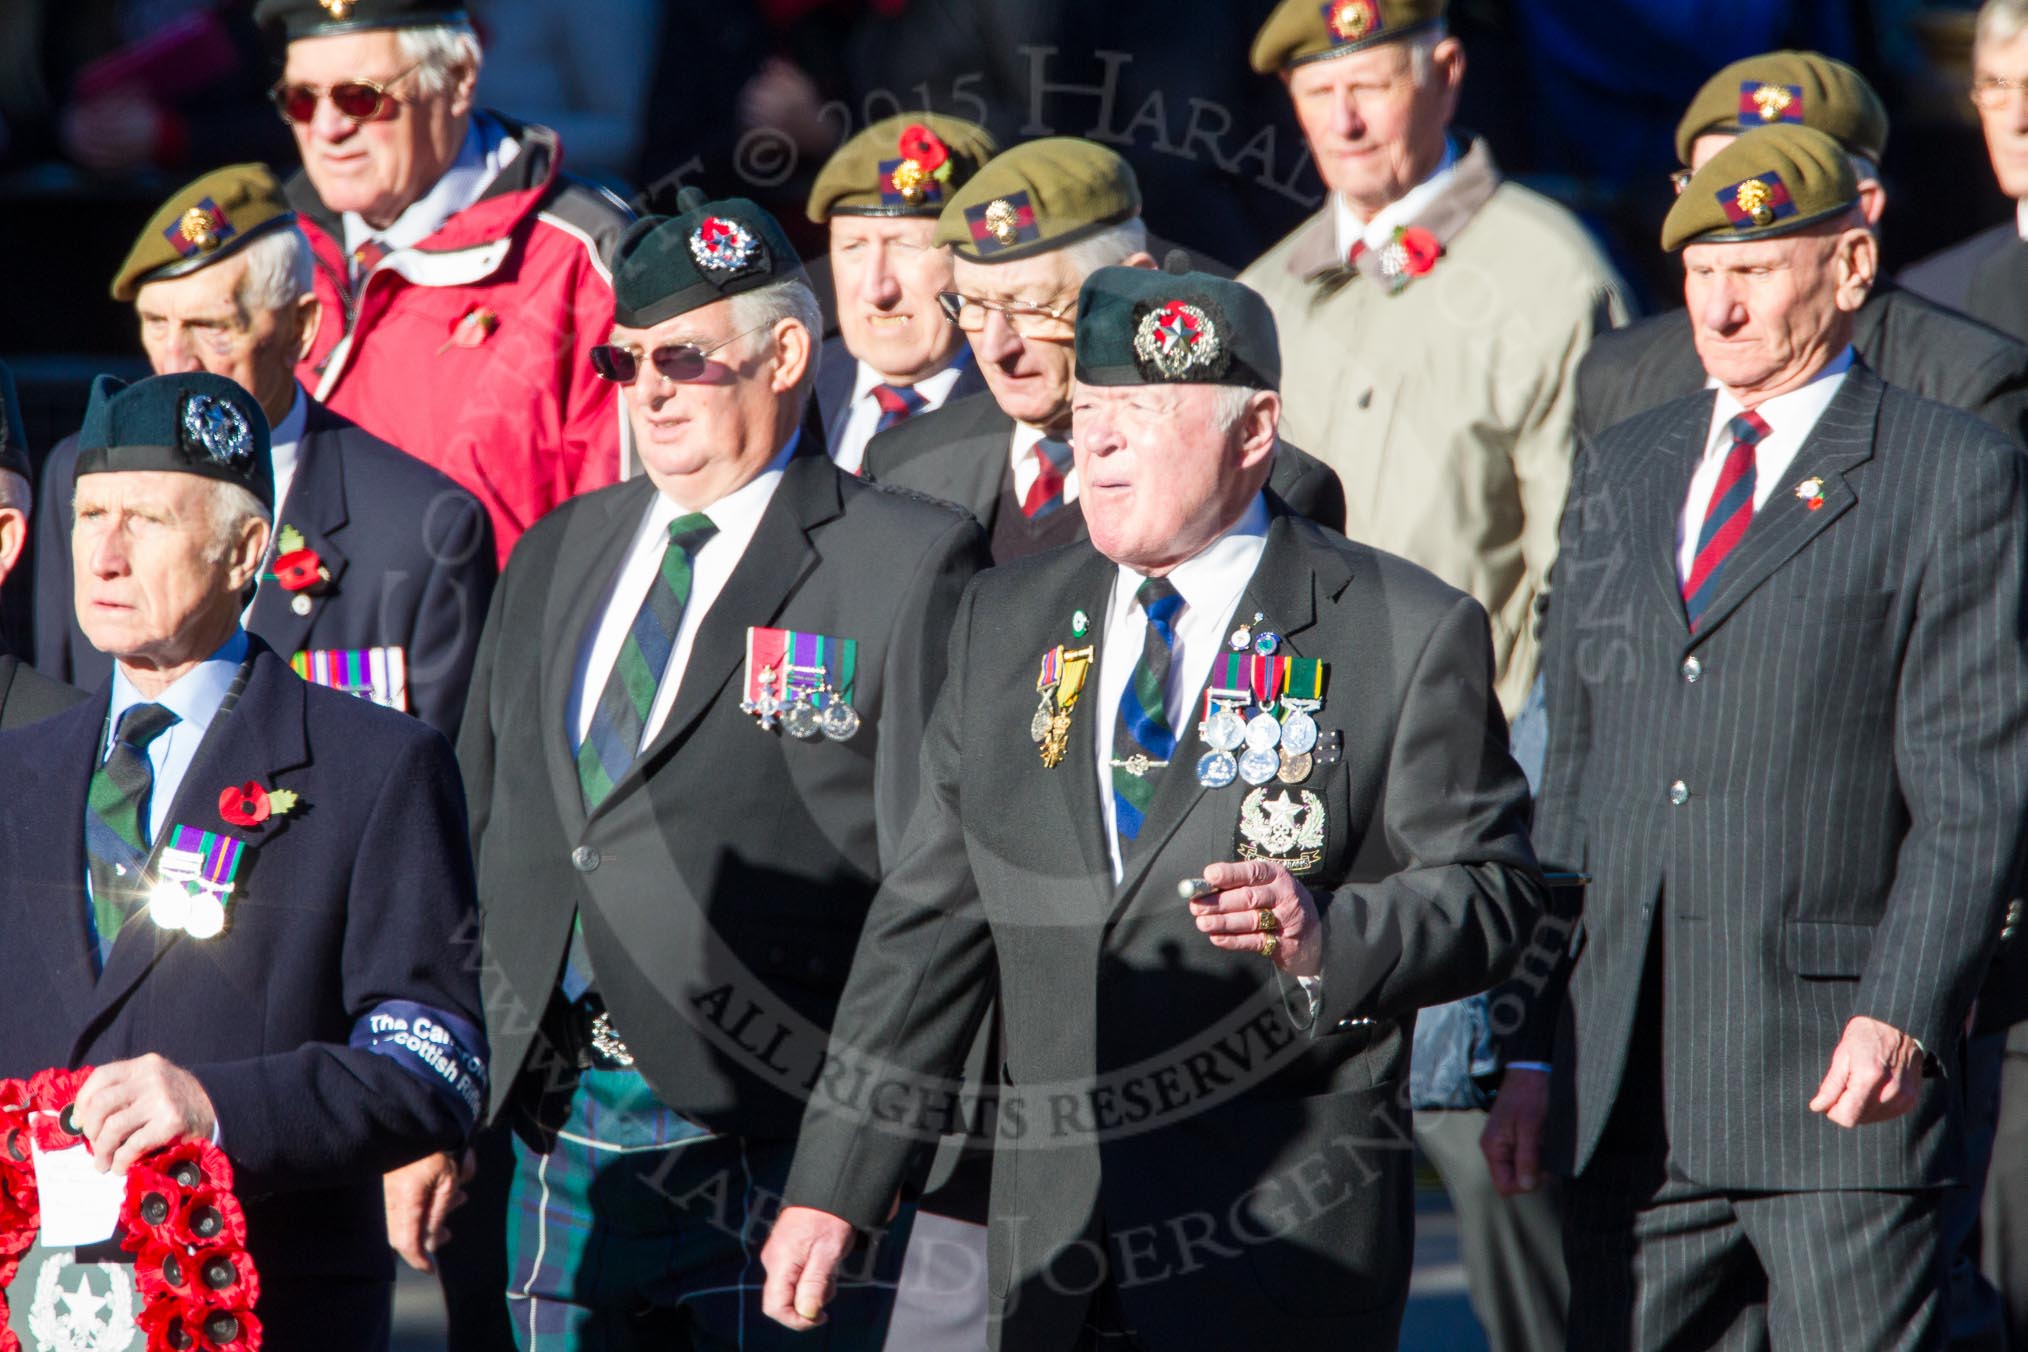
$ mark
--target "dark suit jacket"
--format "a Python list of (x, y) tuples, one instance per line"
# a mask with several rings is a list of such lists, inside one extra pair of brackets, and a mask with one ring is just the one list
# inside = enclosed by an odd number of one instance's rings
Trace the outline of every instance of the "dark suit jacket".
[[(1687, 630), (1675, 562), (1677, 521), (1708, 432), (1714, 395), (1702, 392), (1618, 424), (1581, 461), (1567, 508), (1544, 653), (1550, 741), (1535, 840), (1547, 867), (1589, 871), (1592, 881), (1554, 947), (1568, 953), (1566, 1001), (1554, 975), (1507, 1058), (1554, 1061), (1547, 1159), (1560, 1172), (1585, 1168), (1619, 1092), (1651, 935), (1662, 942), (1662, 1075), (1672, 1162), (1697, 1183), (1726, 1189), (1912, 1188), (1958, 1177), (1960, 1076), (1930, 1080), (1911, 1114), (1848, 1132), (1807, 1109), (1849, 1017), (1866, 1014), (1911, 1035), (1948, 1066), (2019, 881), (2028, 772), (2028, 666), (2023, 647), (2023, 580), (2028, 537), (2021, 454), (1983, 423), (1891, 387), (1857, 364), (1728, 561), (1699, 633)], [(1809, 511), (1788, 486), (1820, 478), (1823, 506)]]
[[(475, 651), (497, 569), (489, 519), (476, 498), (434, 468), (394, 448), (311, 399), (294, 477), (278, 523), (295, 526), (333, 577), (313, 594), (310, 614), (296, 615), (292, 596), (271, 579), (261, 583), (247, 627), (285, 658), (304, 650), (399, 646), (405, 650), (409, 711), (454, 739)], [(91, 689), (109, 677), (113, 661), (86, 641), (74, 614), (69, 534), (77, 442), (72, 436), (52, 450), (38, 495), (36, 558), (36, 663), (44, 673)]]
[[(302, 683), (256, 638), (244, 693), (221, 735), (209, 740), (161, 821), (239, 837), (246, 845), (225, 933), (204, 942), (158, 927), (138, 911), (117, 937), (104, 973), (95, 978), (85, 890), (85, 805), (108, 708), (110, 684), (63, 714), (0, 736), (0, 777), (10, 786), (0, 829), (0, 917), (10, 937), (0, 948), (0, 1076), (24, 1076), (45, 1067), (99, 1064), (155, 1052), (193, 1073), (212, 1100), (247, 1212), (251, 1251), (262, 1276), (391, 1278), (380, 1176), (384, 1170), (462, 1141), (475, 1116), (416, 1063), (353, 1046), (366, 1016), (387, 1001), (411, 1001), (479, 1024), (471, 869), (463, 804), (452, 750), (434, 730), (356, 699)], [(296, 809), (252, 829), (227, 825), (218, 814), (220, 788), (250, 781), (299, 793)]]
[[(2021, 445), (2028, 446), (2028, 345), (1882, 278), (1857, 314), (1853, 342), (1860, 356), (1885, 382), (1978, 416)], [(1578, 370), (1578, 427), (1581, 437), (1591, 441), (1613, 423), (1704, 389), (1707, 375), (1696, 352), (1688, 312), (1679, 308), (1595, 337)]]
[[(823, 342), (821, 361), (815, 385), (815, 393), (827, 444), (836, 446), (850, 414), (850, 401), (857, 374), (857, 361), (846, 348), (842, 337), (834, 334)], [(942, 407), (986, 390), (984, 378), (968, 349), (959, 349), (965, 364)]]
[(1935, 302), (1970, 315), (2018, 339), (2028, 342), (2028, 246), (2021, 240), (2015, 220), (2010, 219), (1923, 260), (1900, 273), (1905, 287)]
[[(873, 438), (868, 447), (862, 472), (875, 481), (907, 488), (965, 507), (991, 535), (1010, 480), (1009, 446), (1015, 423), (988, 393), (981, 393), (908, 420)], [(1342, 530), (1347, 515), (1343, 490), (1335, 470), (1284, 441), (1277, 449), (1268, 487), (1297, 513), (1333, 530)]]
[[(1078, 1246), (1102, 1235), (1147, 1257), (1119, 1279), (1127, 1319), (1153, 1347), (1392, 1346), (1411, 1265), (1411, 1163), (1402, 1093), (1415, 1010), (1488, 987), (1516, 956), (1543, 899), (1526, 833), (1528, 799), (1491, 686), (1490, 631), (1479, 605), (1420, 570), (1277, 509), (1263, 557), (1237, 608), (1265, 614), (1288, 652), (1330, 664), (1320, 727), (1342, 731), (1344, 755), (1303, 784), (1328, 818), (1312, 888), (1327, 924), (1319, 1036), (1305, 1036), (1269, 963), (1209, 945), (1176, 895), (1178, 881), (1233, 855), (1246, 789), (1205, 790), (1190, 769), (1205, 747), (1188, 733), (1159, 785), (1119, 886), (1112, 883), (1094, 760), (1097, 658), (1060, 766), (1045, 769), (1029, 736), (1039, 656), (1073, 640), (1071, 617), (1082, 610), (1101, 636), (1116, 567), (1083, 543), (990, 570), (973, 585), (952, 628), (950, 677), (926, 738), (922, 806), (868, 919), (836, 1025), (834, 1070), (811, 1102), (785, 1199), (875, 1226), (907, 1165), (910, 1088), (955, 1076), (997, 974), (1005, 1047), (990, 1239), (991, 1310), (1001, 1348), (1072, 1347), (1092, 1282)], [(1300, 1175), (1313, 1204), (1292, 1202)]]
[[(868, 902), (893, 855), (916, 794), (920, 734), (943, 677), (945, 634), (965, 583), (986, 561), (978, 527), (953, 509), (871, 486), (835, 469), (812, 434), (789, 465), (734, 573), (702, 622), (673, 708), (656, 740), (587, 820), (567, 732), (567, 706), (582, 643), (656, 488), (645, 477), (573, 500), (552, 512), (520, 541), (489, 616), (460, 745), (479, 863), (497, 1111), (520, 1073), (538, 1080), (556, 1069), (530, 1050), (565, 957), (574, 911), (580, 915), (599, 990), (651, 1085), (666, 1104), (716, 1129), (789, 1139), (801, 1115), (800, 1080), (815, 1068)], [(858, 640), (856, 696), (864, 726), (849, 741), (798, 741), (742, 712), (747, 631), (758, 625)]]
[(51, 680), (9, 654), (0, 654), (0, 732), (42, 720), (62, 711), (87, 698), (84, 692), (63, 683)]

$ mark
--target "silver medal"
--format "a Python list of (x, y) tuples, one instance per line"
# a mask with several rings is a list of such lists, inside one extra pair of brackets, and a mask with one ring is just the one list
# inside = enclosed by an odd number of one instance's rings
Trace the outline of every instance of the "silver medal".
[(1206, 722), (1202, 730), (1203, 740), (1217, 751), (1227, 753), (1236, 752), (1246, 741), (1246, 725), (1230, 707), (1219, 706), (1216, 711)]
[(1281, 724), (1281, 746), (1294, 755), (1300, 756), (1310, 752), (1315, 748), (1318, 735), (1317, 725), (1308, 710), (1296, 707)]
[(1197, 762), (1196, 773), (1200, 784), (1209, 789), (1218, 789), (1230, 785), (1238, 773), (1238, 763), (1228, 750), (1218, 750), (1206, 754)]
[(1279, 744), (1282, 734), (1281, 724), (1268, 712), (1260, 712), (1247, 722), (1243, 739), (1250, 751), (1273, 751)]
[(1046, 699), (1037, 709), (1031, 720), (1030, 729), (1031, 740), (1039, 744), (1045, 739), (1049, 732), (1051, 724), (1051, 710)]
[(851, 738), (861, 727), (861, 718), (853, 707), (842, 699), (834, 698), (819, 715), (822, 734), (833, 741), (843, 742)]
[(1276, 778), (1280, 770), (1281, 760), (1277, 752), (1271, 748), (1254, 748), (1247, 751), (1238, 761), (1238, 772), (1241, 779), (1248, 784), (1257, 787), (1268, 783)]
[(820, 718), (817, 710), (805, 701), (799, 701), (784, 711), (782, 715), (782, 727), (791, 735), (804, 740), (813, 739), (820, 735)]

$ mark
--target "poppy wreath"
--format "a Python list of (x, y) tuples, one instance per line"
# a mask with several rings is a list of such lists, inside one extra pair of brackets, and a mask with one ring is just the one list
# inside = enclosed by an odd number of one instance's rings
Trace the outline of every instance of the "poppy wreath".
[[(209, 1142), (182, 1142), (153, 1152), (128, 1170), (120, 1246), (136, 1256), (136, 1278), (144, 1306), (135, 1319), (147, 1336), (146, 1352), (259, 1352), (263, 1329), (254, 1311), (260, 1296), (259, 1276), (246, 1249), (246, 1220), (233, 1190), (233, 1170), (225, 1155)], [(0, 1352), (22, 1352), (9, 1328), (5, 1290), (38, 1234), (40, 1215), (30, 1141), (47, 1150), (84, 1144), (71, 1114), (76, 1096), (92, 1069), (44, 1070), (26, 1081), (0, 1078)], [(55, 1114), (32, 1123), (30, 1113)]]

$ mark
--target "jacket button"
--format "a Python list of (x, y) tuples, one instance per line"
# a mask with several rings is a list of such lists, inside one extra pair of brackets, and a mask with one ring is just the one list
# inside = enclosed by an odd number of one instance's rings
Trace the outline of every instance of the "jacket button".
[(2006, 920), (2008, 924), (2019, 924), (2024, 917), (2024, 902), (2017, 898), (2009, 902), (2006, 914)]
[(1688, 786), (1681, 780), (1677, 780), (1670, 785), (1668, 792), (1668, 797), (1671, 804), (1677, 806), (1681, 806), (1688, 802), (1691, 796)]
[(588, 845), (581, 845), (573, 850), (570, 860), (576, 869), (583, 873), (594, 872), (601, 864), (601, 855), (597, 849)]
[(1701, 677), (1703, 673), (1703, 666), (1699, 658), (1693, 656), (1686, 659), (1682, 664), (1680, 670), (1682, 678), (1686, 683), (1696, 683)]

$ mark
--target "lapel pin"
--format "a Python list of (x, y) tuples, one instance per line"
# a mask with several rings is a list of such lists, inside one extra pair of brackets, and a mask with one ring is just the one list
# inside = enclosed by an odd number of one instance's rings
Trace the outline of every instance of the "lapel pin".
[(1072, 619), (1072, 630), (1074, 638), (1082, 639), (1089, 630), (1089, 621), (1087, 613), (1083, 609), (1079, 609), (1074, 612)]
[(1794, 490), (1795, 497), (1804, 504), (1807, 510), (1814, 511), (1818, 510), (1824, 505), (1823, 490), (1823, 479), (1814, 476), (1798, 483)]

